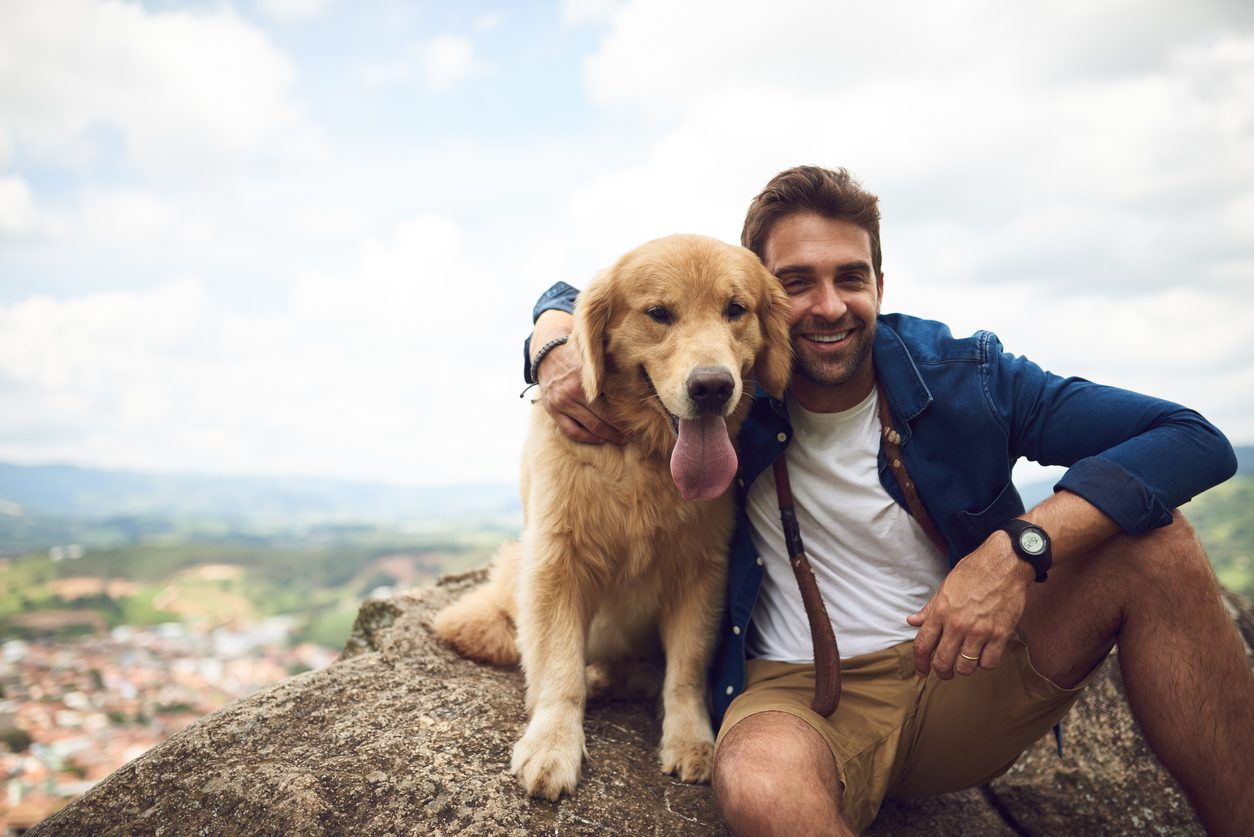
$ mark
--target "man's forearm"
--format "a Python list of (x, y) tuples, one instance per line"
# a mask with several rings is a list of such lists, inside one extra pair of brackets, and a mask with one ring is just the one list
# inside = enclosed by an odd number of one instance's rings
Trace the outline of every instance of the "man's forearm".
[[(1087, 500), (1069, 491), (1061, 489), (1019, 517), (1041, 527), (1050, 537), (1053, 560), (1055, 564), (1064, 563), (1072, 557), (1089, 551), (1122, 531), (1116, 522)], [(1007, 554), (1013, 554), (1009, 536), (1006, 532), (1000, 531), (991, 537), (1000, 538)]]

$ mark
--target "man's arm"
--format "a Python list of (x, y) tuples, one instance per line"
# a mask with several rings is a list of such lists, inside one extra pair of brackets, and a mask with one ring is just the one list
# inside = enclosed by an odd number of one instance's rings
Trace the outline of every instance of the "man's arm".
[(573, 303), (576, 290), (565, 283), (558, 283), (543, 295), (536, 305), (534, 330), (525, 345), (527, 367), (525, 374), (529, 383), (539, 384), (540, 401), (557, 423), (562, 432), (572, 440), (592, 444), (610, 443), (625, 444), (625, 436), (613, 422), (612, 412), (604, 397), (588, 403), (581, 381), (581, 360), (574, 347), (567, 343), (551, 348), (545, 355), (536, 371), (535, 380), (530, 380), (530, 369), (539, 350), (555, 338), (569, 337), (573, 328)]
[[(1012, 459), (1023, 456), (1041, 463), (1066, 465), (1070, 468), (1055, 487), (1056, 494), (1019, 517), (1042, 527), (1051, 537), (1055, 565), (1093, 549), (1121, 531), (1135, 536), (1172, 522), (1171, 509), (1231, 476), (1236, 467), (1234, 451), (1222, 433), (1192, 410), (1162, 400), (1077, 379), (1054, 376), (1028, 360), (1003, 353), (995, 337), (989, 343), (987, 390), (991, 404), (1006, 426)], [(997, 530), (955, 566), (926, 607), (906, 620), (920, 629), (914, 645), (916, 669), (922, 676), (932, 666), (950, 677), (961, 648), (980, 649), (980, 667), (991, 668), (999, 663), (1007, 641), (1022, 616), (1034, 572), (1013, 551), (1008, 534)]]

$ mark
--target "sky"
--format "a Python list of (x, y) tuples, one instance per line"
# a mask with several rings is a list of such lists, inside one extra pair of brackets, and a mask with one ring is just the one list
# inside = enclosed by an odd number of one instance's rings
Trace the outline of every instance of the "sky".
[(1086, 0), (1027, 5), (996, 0), (860, 3), (820, 0), (600, 0), (413, 2), (394, 0), (236, 0), (232, 2), (0, 0), (0, 461), (207, 474), (321, 476), (410, 484), (516, 480), (530, 404), (521, 398), (522, 345), (534, 299), (556, 279), (580, 285), (637, 243), (678, 231), (737, 241), (747, 202), (778, 171), (799, 164), (846, 167), (881, 199), (886, 309), (940, 319), (962, 336), (983, 328), (1048, 369), (1157, 395), (1197, 408), (1239, 444), (1254, 444), (1254, 5), (1245, 0)]

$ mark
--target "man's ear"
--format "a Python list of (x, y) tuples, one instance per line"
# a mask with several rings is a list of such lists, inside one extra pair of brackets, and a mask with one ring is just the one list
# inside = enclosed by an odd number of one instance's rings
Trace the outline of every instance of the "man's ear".
[(586, 398), (590, 402), (601, 396), (601, 387), (606, 371), (606, 341), (611, 312), (611, 284), (608, 270), (595, 278), (578, 296), (575, 305), (573, 338), (581, 355), (582, 384)]
[(773, 397), (781, 398), (790, 380), (793, 355), (789, 323), (789, 298), (780, 285), (779, 280), (760, 265), (760, 288), (758, 314), (764, 342), (756, 360), (754, 372), (757, 383)]

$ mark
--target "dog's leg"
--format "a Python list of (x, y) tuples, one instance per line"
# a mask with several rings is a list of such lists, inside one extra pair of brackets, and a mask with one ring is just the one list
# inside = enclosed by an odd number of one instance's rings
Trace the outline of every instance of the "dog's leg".
[(662, 692), (663, 725), (659, 753), (662, 772), (675, 775), (684, 782), (705, 782), (709, 780), (713, 761), (714, 740), (706, 703), (706, 671), (717, 628), (725, 582), (725, 562), (708, 558), (697, 565), (707, 567), (664, 602), (659, 626), (666, 659), (666, 666)]
[(465, 657), (499, 666), (511, 666), (520, 662), (514, 636), (514, 605), (517, 568), (521, 546), (516, 543), (505, 543), (495, 557), (489, 579), (485, 583), (437, 613), (433, 619), (432, 626), (436, 633)]
[(587, 637), (592, 615), (590, 606), (596, 581), (568, 569), (577, 563), (568, 556), (573, 547), (567, 539), (558, 536), (532, 538), (535, 551), (522, 565), (518, 602), (518, 640), (526, 679), (529, 725), (513, 751), (511, 769), (528, 795), (556, 800), (564, 793), (573, 793), (577, 785), (585, 744), (583, 725), (586, 697), (585, 670)]

